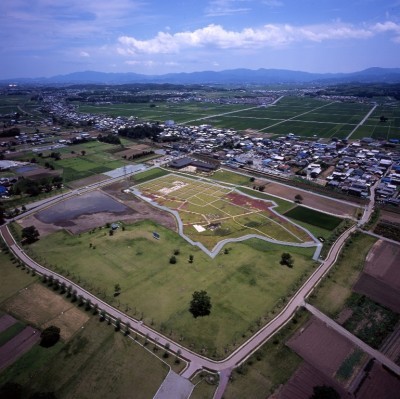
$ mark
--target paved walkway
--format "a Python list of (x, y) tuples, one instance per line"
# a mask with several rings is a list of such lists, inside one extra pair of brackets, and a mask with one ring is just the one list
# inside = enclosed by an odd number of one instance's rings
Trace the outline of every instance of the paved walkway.
[(396, 374), (400, 376), (400, 367), (382, 353), (374, 349), (361, 340), (330, 318), (311, 305), (306, 303), (304, 306), (311, 313), (320, 320), (340, 334), (348, 339), (358, 347), (373, 358), (377, 360), (388, 368)]

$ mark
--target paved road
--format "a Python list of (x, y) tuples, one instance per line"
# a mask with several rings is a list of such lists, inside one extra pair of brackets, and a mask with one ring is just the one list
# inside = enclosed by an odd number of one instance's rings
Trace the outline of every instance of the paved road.
[(372, 348), (364, 342), (355, 336), (333, 320), (321, 312), (310, 304), (304, 304), (305, 308), (316, 317), (340, 334), (345, 337), (366, 353), (377, 360), (398, 375), (400, 375), (400, 367), (382, 353)]
[(362, 126), (369, 117), (377, 107), (379, 105), (374, 105), (373, 107), (362, 120), (349, 134), (346, 138), (348, 140), (359, 127)]

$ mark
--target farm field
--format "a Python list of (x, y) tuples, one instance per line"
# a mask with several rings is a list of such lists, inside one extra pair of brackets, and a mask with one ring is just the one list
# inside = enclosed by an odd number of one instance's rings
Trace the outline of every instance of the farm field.
[[(400, 113), (399, 102), (392, 105), (381, 105), (377, 107), (364, 124), (354, 134), (351, 138), (357, 138), (370, 137), (374, 139), (381, 139), (388, 140), (394, 138), (400, 138)], [(384, 122), (379, 121), (381, 116), (385, 116), (388, 120)]]
[[(38, 165), (43, 166), (47, 163), (57, 170), (62, 170), (62, 175), (64, 179), (64, 183), (68, 183), (77, 180), (94, 176), (128, 164), (128, 162), (118, 159), (109, 152), (117, 147), (119, 146), (93, 141), (73, 146), (63, 147), (51, 150), (41, 151), (42, 156), (38, 156), (38, 153), (32, 151), (21, 155), (18, 159), (23, 160), (35, 158)], [(62, 155), (60, 161), (50, 157), (51, 152), (58, 152)], [(84, 150), (84, 156), (82, 153)]]
[(180, 104), (164, 103), (159, 103), (153, 108), (148, 103), (144, 104), (88, 105), (80, 105), (80, 112), (86, 112), (106, 114), (114, 116), (135, 116), (145, 120), (162, 121), (171, 119), (178, 123), (197, 125), (209, 124), (219, 128), (229, 128), (237, 130), (255, 129), (261, 132), (279, 135), (285, 135), (291, 132), (304, 137), (332, 137), (345, 138), (365, 116), (372, 106), (366, 104), (331, 102), (307, 98), (287, 96), (281, 99), (277, 104), (272, 106), (230, 105), (191, 103)]
[(0, 386), (9, 381), (20, 384), (24, 387), (24, 392), (54, 392), (59, 399), (75, 397), (88, 399), (95, 398), (122, 398), (130, 397), (134, 393), (134, 397), (146, 399), (154, 395), (168, 372), (168, 367), (151, 354), (128, 338), (119, 333), (115, 333), (113, 327), (104, 323), (100, 324), (97, 318), (93, 316), (67, 344), (60, 342), (55, 346), (46, 349), (36, 345), (31, 350), (0, 374)]
[(128, 338), (114, 332), (114, 328), (104, 323), (99, 323), (98, 319), (80, 309), (51, 289), (34, 282), (38, 280), (9, 262), (8, 264), (4, 253), (0, 253), (0, 276), (2, 283), (0, 287), (0, 324), (9, 325), (8, 319), (13, 319), (3, 311), (9, 311), (17, 317), (13, 325), (0, 333), (0, 338), (16, 337), (25, 325), (20, 319), (46, 326), (49, 321), (61, 328), (62, 341), (51, 348), (43, 348), (36, 344), (26, 353), (12, 364), (0, 372), (0, 386), (9, 381), (23, 385), (26, 398), (33, 391), (47, 392), (54, 391), (59, 399), (75, 397), (91, 399), (115, 397), (123, 399), (135, 392), (135, 397), (146, 399), (154, 395), (168, 371), (168, 367), (157, 358)]
[[(356, 348), (351, 342), (316, 318), (312, 318), (300, 333), (295, 334), (286, 344), (307, 362), (327, 376), (336, 376), (336, 378), (343, 379), (341, 368), (346, 361)], [(350, 373), (346, 376), (346, 380), (350, 379), (356, 367), (353, 367)], [(357, 358), (357, 364), (362, 358)]]
[(255, 199), (238, 193), (231, 189), (221, 186), (172, 174), (134, 187), (145, 197), (178, 212), (183, 224), (183, 232), (194, 241), (200, 242), (210, 250), (214, 248), (217, 243), (223, 239), (240, 237), (247, 234), (256, 234), (268, 239), (286, 242), (299, 243), (312, 240), (305, 231), (287, 221), (271, 210), (272, 203)]
[[(255, 239), (228, 245), (228, 253), (221, 253), (213, 260), (200, 249), (189, 244), (176, 233), (150, 222), (143, 222), (132, 225), (124, 225), (125, 230), (118, 230), (111, 237), (104, 228), (74, 236), (62, 231), (46, 236), (28, 248), (31, 254), (49, 267), (68, 276), (85, 288), (91, 290), (114, 306), (121, 307), (131, 316), (142, 319), (145, 323), (190, 347), (212, 357), (221, 358), (269, 319), (274, 308), (281, 306), (283, 298), (288, 298), (313, 269), (314, 264), (311, 260), (314, 248), (300, 248), (278, 245)], [(193, 292), (202, 289), (206, 290), (212, 298), (212, 311), (209, 317), (194, 319), (187, 309)], [(288, 268), (279, 264), (282, 252), (290, 252), (294, 259), (294, 268)], [(113, 288), (117, 282), (122, 286), (122, 294), (115, 299)], [(170, 264), (169, 259), (178, 249), (177, 264)], [(160, 236), (159, 240), (152, 238), (155, 230)], [(189, 263), (189, 254), (193, 256), (193, 263)]]
[(349, 298), (352, 292), (352, 286), (357, 280), (364, 266), (365, 260), (370, 249), (376, 241), (376, 238), (363, 234), (356, 234), (351, 237), (349, 245), (344, 248), (336, 263), (331, 270), (329, 274), (316, 288), (309, 298), (309, 302), (324, 313), (333, 318), (338, 315), (340, 311), (344, 308), (347, 298)]
[(298, 206), (285, 213), (285, 216), (295, 220), (313, 225), (317, 227), (326, 229), (327, 230), (334, 230), (341, 222), (343, 220), (337, 217), (316, 211), (315, 210), (300, 206)]

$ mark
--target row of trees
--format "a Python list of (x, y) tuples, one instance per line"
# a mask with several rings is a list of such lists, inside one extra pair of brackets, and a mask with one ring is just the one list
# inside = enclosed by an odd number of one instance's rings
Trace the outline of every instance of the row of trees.
[(51, 192), (54, 188), (59, 189), (62, 187), (63, 180), (62, 176), (51, 176), (49, 177), (44, 177), (37, 180), (34, 180), (27, 178), (20, 177), (17, 182), (13, 185), (10, 191), (10, 195), (20, 195), (25, 194), (31, 196), (36, 196), (43, 192)]

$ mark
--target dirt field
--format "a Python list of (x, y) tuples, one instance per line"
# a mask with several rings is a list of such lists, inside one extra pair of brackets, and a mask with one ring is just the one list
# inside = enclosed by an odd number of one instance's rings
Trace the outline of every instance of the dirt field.
[(400, 395), (400, 378), (392, 373), (384, 369), (378, 362), (374, 362), (372, 368), (368, 374), (368, 377), (364, 379), (355, 396), (358, 399), (399, 399)]
[(364, 295), (379, 303), (395, 312), (400, 313), (400, 290), (395, 288), (381, 280), (370, 275), (366, 273), (362, 273), (360, 277), (352, 289), (356, 292)]
[(318, 386), (322, 386), (324, 385), (333, 387), (340, 395), (342, 399), (352, 398), (352, 396), (348, 393), (334, 380), (321, 373), (320, 371), (306, 362), (304, 362), (298, 369), (275, 397), (277, 399), (309, 399), (313, 393), (313, 387)]
[(114, 154), (115, 156), (123, 158), (124, 157), (128, 158), (135, 155), (140, 154), (144, 151), (150, 151), (151, 149), (151, 147), (147, 145), (143, 144), (139, 144)]
[(55, 325), (61, 328), (60, 336), (64, 340), (69, 340), (75, 332), (79, 330), (81, 327), (89, 318), (87, 314), (81, 311), (68, 301), (48, 288), (38, 283), (30, 286), (20, 291), (18, 295), (5, 302), (3, 306), (4, 310), (17, 318), (37, 326), (42, 329), (50, 325)]
[(110, 179), (111, 178), (103, 174), (98, 174), (96, 175), (90, 176), (86, 178), (73, 181), (68, 183), (68, 186), (74, 189), (87, 186), (91, 184), (96, 183)]
[(378, 240), (371, 249), (366, 259), (366, 263), (363, 272), (353, 288), (357, 292), (365, 295), (377, 302), (400, 314), (400, 268), (399, 264), (400, 254), (400, 245), (393, 244), (382, 240)]
[(316, 195), (310, 192), (299, 191), (298, 189), (271, 182), (265, 185), (264, 193), (271, 194), (281, 197), (290, 201), (294, 201), (294, 197), (299, 193), (303, 198), (303, 204), (321, 211), (344, 217), (354, 217), (358, 206), (356, 205), (347, 204)]
[(317, 319), (312, 318), (309, 323), (288, 341), (287, 345), (302, 357), (306, 361), (326, 375), (332, 378), (343, 362), (354, 349), (354, 345), (349, 341)]
[(400, 266), (399, 262), (400, 256), (400, 245), (393, 244), (382, 240), (378, 240), (371, 249), (367, 257), (364, 272), (369, 274), (379, 279), (396, 288), (400, 289)]
[(40, 332), (36, 330), (31, 327), (27, 327), (16, 336), (10, 340), (0, 348), (0, 371), (12, 363), (31, 348), (32, 346), (40, 340)]
[(380, 212), (380, 216), (379, 221), (388, 221), (392, 223), (400, 223), (400, 213), (396, 213), (387, 211), (388, 210), (381, 210)]
[[(35, 225), (42, 237), (62, 229), (66, 229), (73, 234), (78, 234), (106, 224), (118, 221), (122, 221), (128, 223), (149, 219), (170, 229), (176, 230), (176, 222), (174, 217), (170, 214), (155, 208), (130, 194), (122, 193), (121, 188), (125, 183), (116, 183), (101, 190), (92, 192), (79, 197), (75, 197), (64, 202), (54, 205), (48, 213), (54, 216), (54, 221), (49, 221), (40, 215), (31, 215), (26, 218), (18, 222), (24, 227)], [(119, 209), (115, 211), (106, 211), (104, 209), (85, 211), (83, 207), (93, 203), (94, 197), (100, 197), (105, 195), (104, 200), (113, 202)]]
[(6, 314), (0, 317), (0, 332), (7, 330), (10, 327), (14, 324), (15, 324), (17, 320), (11, 316)]

